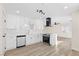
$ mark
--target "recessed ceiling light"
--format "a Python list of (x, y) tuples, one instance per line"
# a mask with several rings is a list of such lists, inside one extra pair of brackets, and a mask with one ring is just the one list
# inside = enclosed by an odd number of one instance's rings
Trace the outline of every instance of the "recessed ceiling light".
[(68, 7), (69, 6), (64, 6), (64, 9), (67, 9)]
[(27, 27), (29, 25), (25, 24), (24, 26)]
[(18, 10), (15, 12), (18, 14), (21, 12)]

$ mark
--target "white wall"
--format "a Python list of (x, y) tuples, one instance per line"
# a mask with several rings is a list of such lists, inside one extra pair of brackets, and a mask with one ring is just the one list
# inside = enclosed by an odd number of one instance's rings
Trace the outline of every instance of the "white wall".
[[(52, 18), (52, 26), (57, 34), (59, 35), (57, 36), (63, 37), (72, 38), (72, 18), (68, 16), (64, 16), (66, 17), (58, 17)], [(53, 26), (54, 21), (55, 22), (60, 23), (59, 25)]]
[(75, 11), (72, 15), (73, 22), (72, 20), (73, 24), (73, 28), (72, 29), (73, 33), (72, 38), (73, 36), (72, 41), (72, 49), (79, 51), (79, 10), (77, 11)]

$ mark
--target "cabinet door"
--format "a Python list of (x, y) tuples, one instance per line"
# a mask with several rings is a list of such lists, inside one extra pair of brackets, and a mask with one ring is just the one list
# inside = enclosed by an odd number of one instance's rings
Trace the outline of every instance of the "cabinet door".
[(33, 39), (32, 36), (33, 35), (27, 35), (26, 38), (26, 45), (28, 45), (32, 44)]
[(57, 45), (57, 34), (51, 34), (50, 37), (50, 44), (53, 45)]
[(6, 42), (6, 50), (15, 49), (16, 47), (16, 29), (7, 29)]

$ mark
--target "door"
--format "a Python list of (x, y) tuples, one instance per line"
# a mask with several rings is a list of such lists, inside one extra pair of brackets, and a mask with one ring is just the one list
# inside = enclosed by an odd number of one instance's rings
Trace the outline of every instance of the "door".
[(6, 23), (6, 16), (5, 18), (6, 14), (5, 16), (5, 10), (2, 5), (1, 3), (0, 5), (0, 55), (4, 55), (5, 53), (5, 49), (6, 45), (5, 41), (7, 40), (5, 40), (6, 34), (6, 25), (5, 27)]

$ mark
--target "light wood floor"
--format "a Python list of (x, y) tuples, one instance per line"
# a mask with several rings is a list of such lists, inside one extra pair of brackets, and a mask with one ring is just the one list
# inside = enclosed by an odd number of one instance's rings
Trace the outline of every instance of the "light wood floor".
[(7, 51), (5, 55), (8, 56), (79, 56), (79, 52), (78, 52), (71, 50), (71, 39), (62, 38), (58, 38), (58, 45), (56, 46), (49, 46), (48, 44), (40, 42), (41, 43), (38, 43), (24, 47), (11, 50)]

